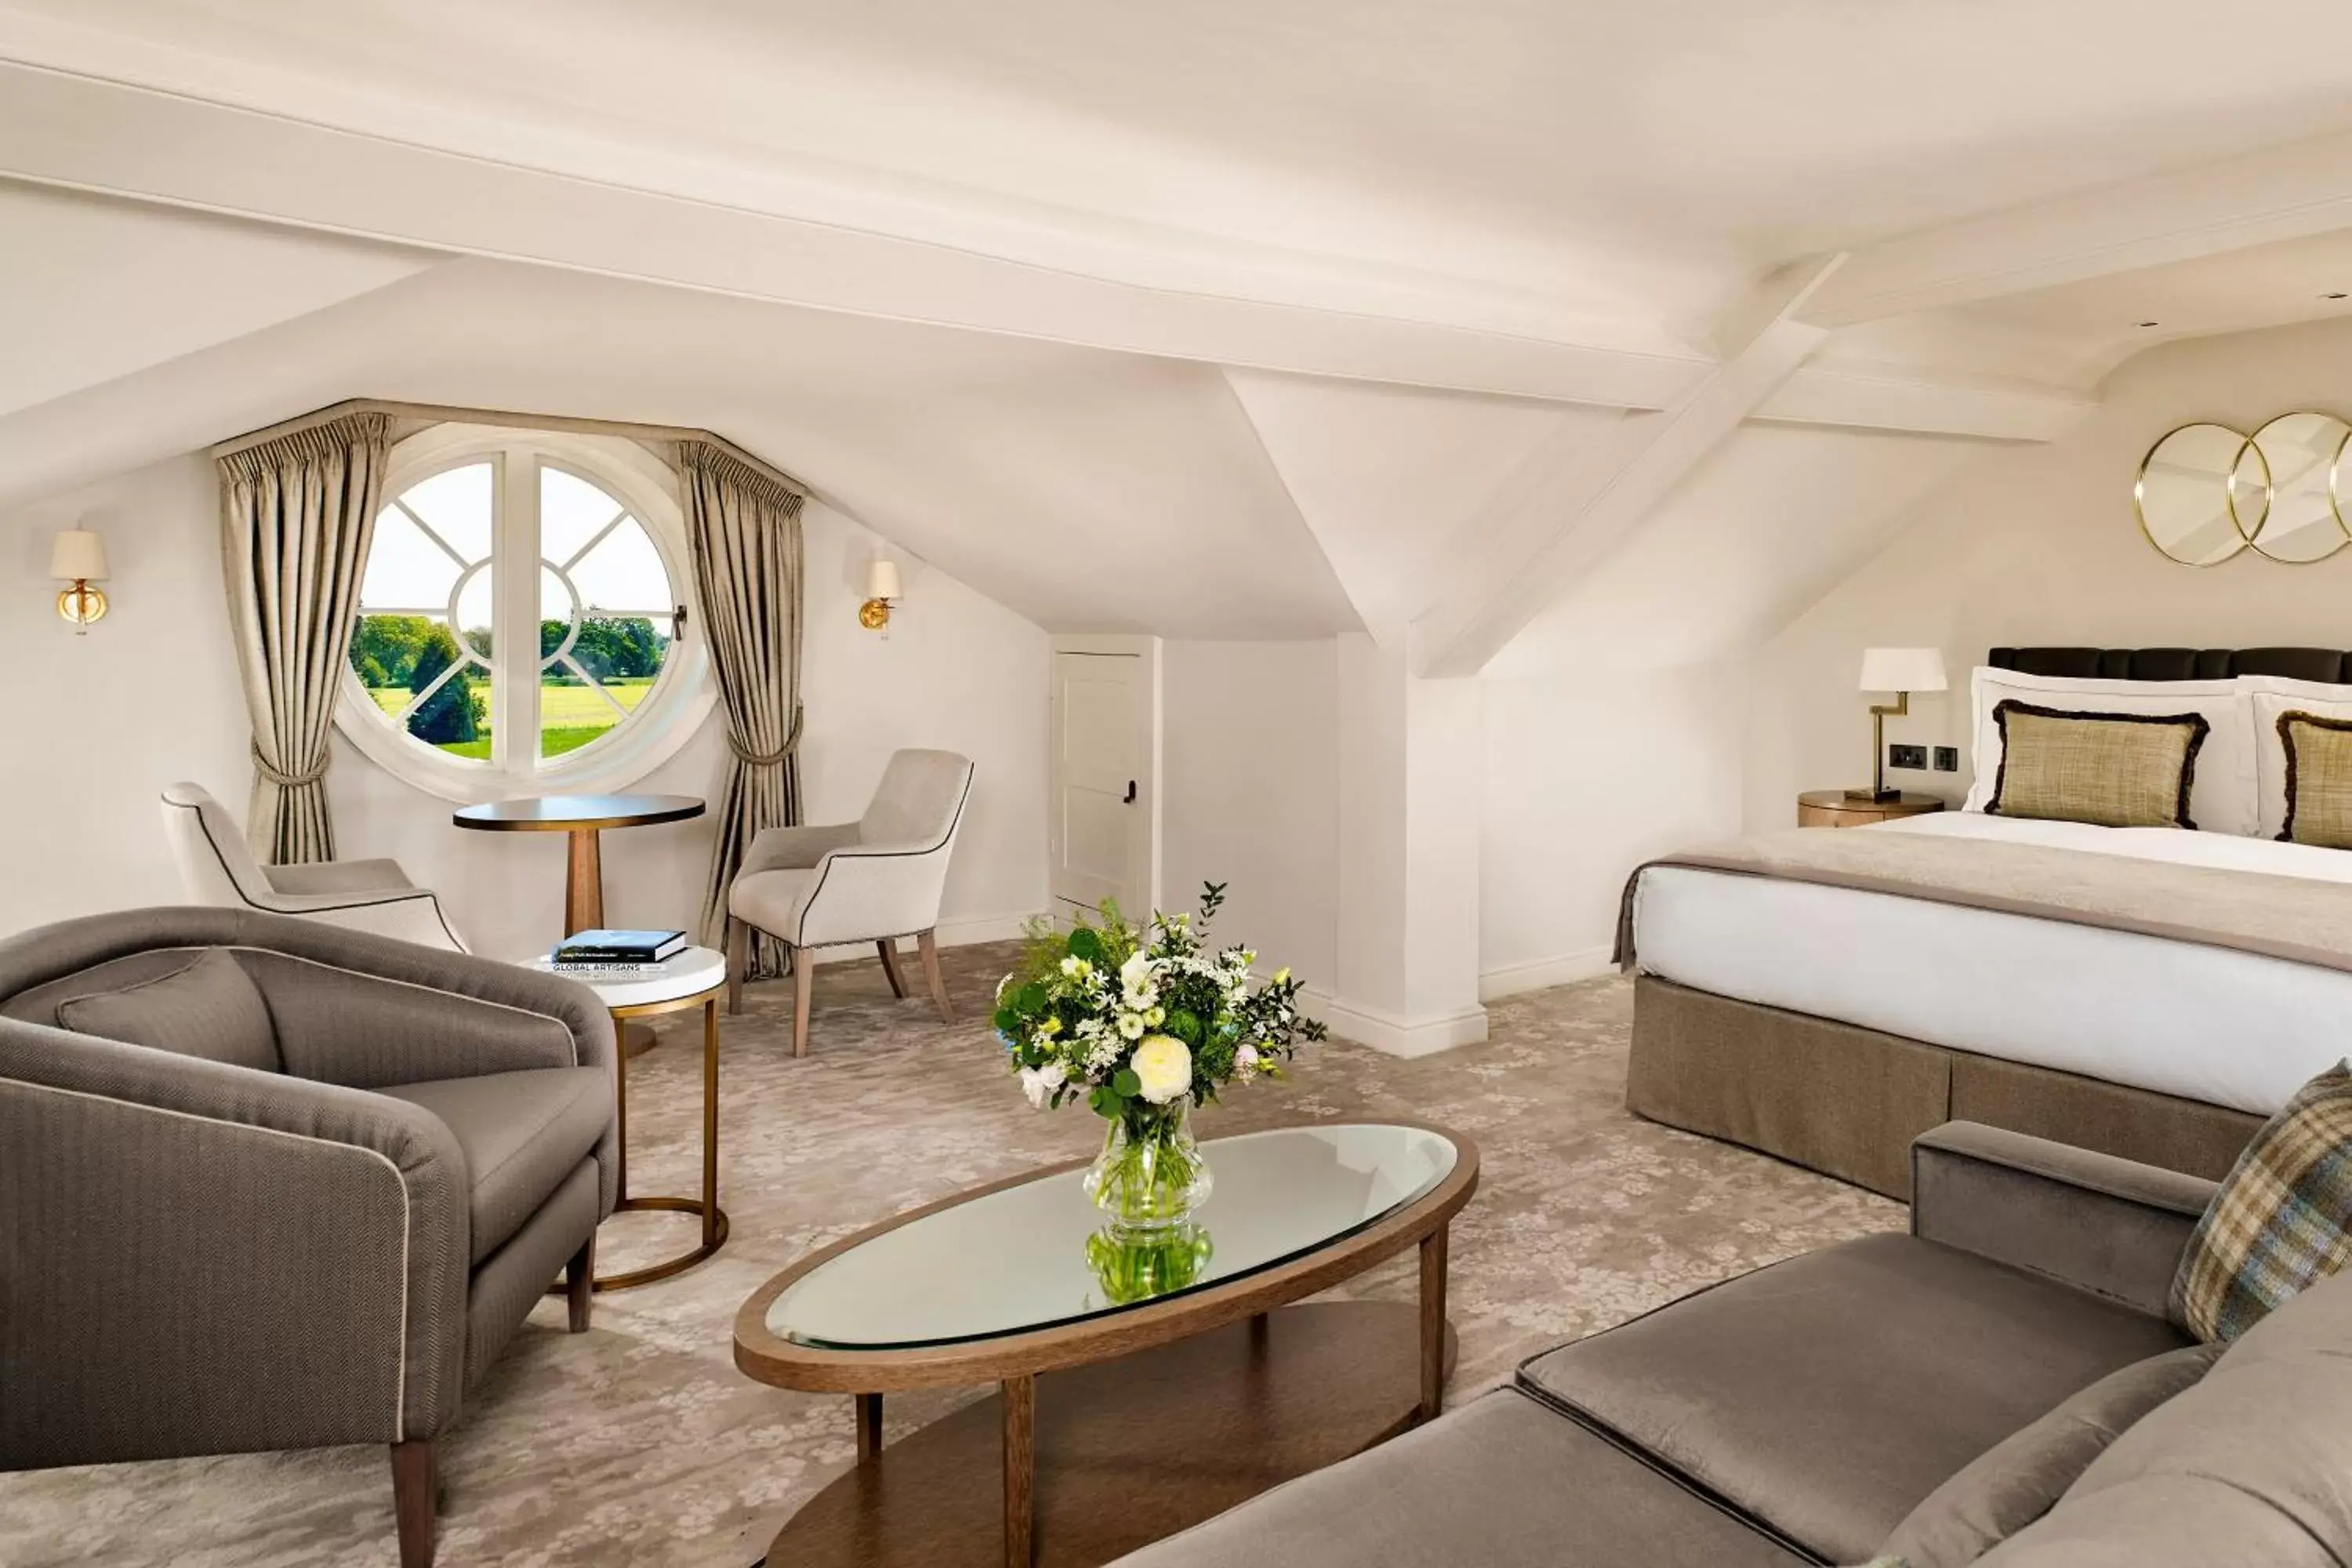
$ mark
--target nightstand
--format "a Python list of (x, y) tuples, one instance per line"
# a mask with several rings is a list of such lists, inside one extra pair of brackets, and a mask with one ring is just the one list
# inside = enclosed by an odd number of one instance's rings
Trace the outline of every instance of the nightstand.
[(1889, 819), (1938, 812), (1947, 808), (1947, 802), (1937, 796), (1906, 792), (1891, 800), (1874, 801), (1848, 798), (1842, 790), (1802, 792), (1798, 802), (1798, 826), (1807, 827), (1822, 826), (1832, 827), (1859, 826)]

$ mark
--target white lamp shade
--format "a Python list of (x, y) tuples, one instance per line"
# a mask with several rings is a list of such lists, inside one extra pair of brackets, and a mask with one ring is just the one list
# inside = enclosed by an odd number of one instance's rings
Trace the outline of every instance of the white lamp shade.
[(1948, 683), (1942, 652), (1937, 648), (1873, 647), (1864, 650), (1858, 689), (1867, 692), (1928, 692), (1947, 690)]
[(53, 577), (63, 581), (105, 579), (108, 575), (108, 563), (102, 539), (97, 532), (81, 530), (60, 531), (54, 538), (50, 571)]
[(895, 601), (902, 597), (898, 567), (896, 562), (888, 559), (877, 559), (869, 563), (866, 580), (866, 595), (868, 599)]

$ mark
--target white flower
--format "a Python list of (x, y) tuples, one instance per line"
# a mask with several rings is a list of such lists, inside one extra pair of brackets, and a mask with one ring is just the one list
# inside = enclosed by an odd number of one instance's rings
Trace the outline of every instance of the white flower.
[(1149, 1027), (1158, 1027), (1165, 1022), (1166, 1014), (1164, 1008), (1156, 1005), (1150, 1007), (1143, 1016), (1145, 1025)]
[(1143, 1014), (1125, 1011), (1119, 1015), (1117, 1021), (1117, 1032), (1126, 1039), (1132, 1040), (1140, 1038), (1148, 1027)]
[(1129, 1065), (1140, 1080), (1140, 1095), (1146, 1101), (1157, 1105), (1167, 1104), (1188, 1093), (1192, 1086), (1192, 1070), (1191, 1054), (1181, 1041), (1166, 1035), (1154, 1035), (1141, 1042), (1136, 1048)]
[(1043, 1108), (1054, 1091), (1062, 1086), (1066, 1079), (1066, 1068), (1057, 1062), (1050, 1062), (1040, 1068), (1024, 1068), (1019, 1070), (1023, 1089), (1033, 1108)]
[(1086, 961), (1074, 955), (1063, 959), (1060, 965), (1061, 973), (1065, 975), (1076, 979), (1083, 980), (1092, 973), (1092, 966)]
[(1151, 977), (1150, 961), (1146, 953), (1139, 952), (1131, 956), (1122, 964), (1119, 973), (1124, 988), (1132, 993), (1150, 988)]
[(1237, 1069), (1246, 1073), (1254, 1070), (1258, 1067), (1260, 1060), (1259, 1053), (1253, 1046), (1244, 1045), (1236, 1051), (1235, 1063)]

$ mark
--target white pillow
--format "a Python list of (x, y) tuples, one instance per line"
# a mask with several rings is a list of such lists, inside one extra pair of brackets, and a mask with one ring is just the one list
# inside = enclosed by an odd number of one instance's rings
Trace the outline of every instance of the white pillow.
[(2252, 837), (2259, 830), (2262, 814), (2252, 694), (2234, 679), (2166, 681), (2039, 676), (1980, 666), (1971, 676), (1974, 780), (1962, 809), (1982, 812), (1994, 793), (2001, 755), (2001, 737), (1992, 711), (2000, 701), (2012, 699), (2057, 710), (2143, 714), (2200, 713), (2211, 726), (2194, 762), (2189, 816), (2200, 830)]
[(2240, 676), (2238, 684), (2250, 697), (2256, 750), (2259, 809), (2258, 833), (2263, 838), (2277, 838), (2284, 829), (2286, 812), (2285, 750), (2276, 726), (2282, 713), (2299, 710), (2331, 719), (2352, 721), (2352, 686), (2265, 676)]

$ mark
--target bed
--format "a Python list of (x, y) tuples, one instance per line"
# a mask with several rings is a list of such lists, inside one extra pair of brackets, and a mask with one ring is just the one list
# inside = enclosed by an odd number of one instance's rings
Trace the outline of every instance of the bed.
[(2263, 1117), (2352, 1046), (2352, 853), (2257, 837), (2276, 819), (2250, 690), (2286, 692), (2263, 702), (2352, 703), (2346, 655), (2327, 650), (2127, 650), (1995, 648), (1988, 668), (2089, 685), (2169, 704), (2194, 681), (2243, 698), (2251, 715), (2199, 769), (2200, 810), (2229, 831), (2099, 827), (1959, 811), (1848, 830), (1795, 829), (1650, 862), (1627, 883), (1619, 958), (1637, 977), (1628, 1106), (1651, 1120), (1754, 1147), (1892, 1195), (1908, 1197), (1911, 1138), (1950, 1118), (1983, 1121), (2205, 1175), (2221, 1174)]

